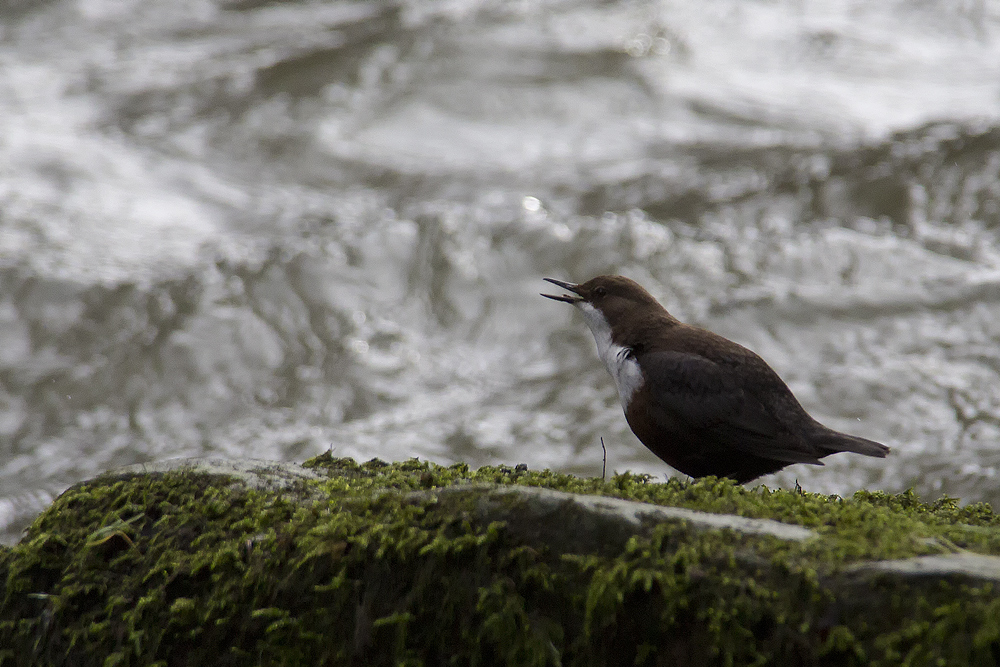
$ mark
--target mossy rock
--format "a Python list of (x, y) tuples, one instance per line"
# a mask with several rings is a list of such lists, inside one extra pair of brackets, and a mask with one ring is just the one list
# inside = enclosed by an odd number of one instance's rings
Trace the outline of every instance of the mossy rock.
[(654, 483), (648, 477), (624, 474), (606, 481), (507, 467), (440, 466), (420, 461), (358, 463), (325, 455), (299, 466), (258, 462), (186, 461), (110, 473), (67, 490), (30, 528), (20, 544), (0, 550), (0, 665), (530, 665), (994, 665), (1000, 658), (1000, 557), (1000, 520), (987, 505), (960, 508), (954, 498), (923, 504), (912, 494), (857, 493), (852, 499), (739, 485), (712, 478)]

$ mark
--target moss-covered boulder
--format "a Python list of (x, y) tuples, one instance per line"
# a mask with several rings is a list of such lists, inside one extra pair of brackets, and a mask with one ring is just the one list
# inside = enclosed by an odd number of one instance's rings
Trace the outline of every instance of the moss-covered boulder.
[(760, 664), (991, 665), (1000, 659), (1000, 543), (1000, 518), (984, 505), (960, 508), (952, 498), (925, 505), (911, 494), (856, 493), (852, 499), (738, 486), (719, 479), (654, 483), (644, 476), (620, 475), (606, 481), (500, 466), (471, 471), (464, 465), (444, 467), (415, 460), (393, 464), (321, 457), (300, 466), (254, 462), (187, 461), (111, 473), (69, 489), (31, 527), (19, 545), (0, 550), (0, 667), (19, 665), (645, 665)]

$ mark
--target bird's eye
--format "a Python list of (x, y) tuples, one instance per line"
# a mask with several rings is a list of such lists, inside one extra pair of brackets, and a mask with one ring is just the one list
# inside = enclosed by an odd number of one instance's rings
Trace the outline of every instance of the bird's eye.
[(604, 286), (600, 286), (594, 289), (594, 296), (599, 297), (603, 297), (607, 295), (607, 290)]

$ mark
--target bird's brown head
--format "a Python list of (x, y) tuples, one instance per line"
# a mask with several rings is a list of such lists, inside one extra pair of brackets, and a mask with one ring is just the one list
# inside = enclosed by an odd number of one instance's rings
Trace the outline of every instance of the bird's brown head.
[(653, 296), (636, 282), (624, 276), (602, 275), (581, 284), (575, 284), (548, 278), (544, 279), (572, 293), (572, 295), (558, 295), (541, 294), (545, 297), (579, 306), (586, 304), (600, 311), (609, 325), (613, 328), (627, 317), (632, 317), (644, 310), (667, 314)]

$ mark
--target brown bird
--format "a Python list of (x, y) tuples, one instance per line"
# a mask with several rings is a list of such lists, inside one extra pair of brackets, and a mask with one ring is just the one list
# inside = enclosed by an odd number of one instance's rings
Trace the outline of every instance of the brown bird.
[(796, 463), (823, 465), (820, 458), (844, 451), (882, 458), (891, 450), (883, 444), (828, 429), (809, 415), (774, 370), (753, 351), (712, 332), (679, 322), (636, 282), (621, 276), (598, 276), (581, 285), (545, 278), (573, 295), (541, 295), (579, 308), (595, 338), (599, 355), (615, 381), (628, 424), (641, 442), (664, 462), (691, 477), (714, 475), (744, 483)]

